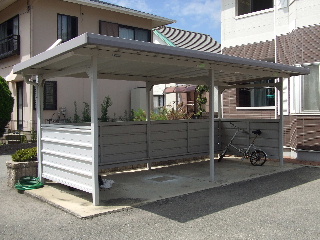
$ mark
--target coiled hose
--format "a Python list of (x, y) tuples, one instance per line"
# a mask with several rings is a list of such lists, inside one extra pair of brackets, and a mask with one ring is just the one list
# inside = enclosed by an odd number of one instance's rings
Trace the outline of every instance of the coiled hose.
[(15, 183), (15, 188), (18, 190), (31, 190), (40, 188), (44, 186), (44, 185), (40, 180), (40, 179), (36, 177), (26, 176), (21, 178), (20, 179), (16, 185)]

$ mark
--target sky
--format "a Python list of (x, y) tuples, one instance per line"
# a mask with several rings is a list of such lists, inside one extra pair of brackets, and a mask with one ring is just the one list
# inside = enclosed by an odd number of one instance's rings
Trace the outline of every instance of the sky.
[(182, 29), (201, 33), (208, 34), (212, 37), (219, 42), (221, 42), (220, 22), (220, 18), (221, 0), (103, 0), (106, 2), (133, 9), (149, 13), (177, 21), (177, 23), (171, 24), (169, 26)]

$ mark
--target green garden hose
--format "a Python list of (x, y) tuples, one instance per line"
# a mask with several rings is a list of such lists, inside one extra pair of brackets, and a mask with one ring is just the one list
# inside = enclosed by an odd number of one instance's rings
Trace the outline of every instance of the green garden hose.
[(31, 190), (40, 188), (44, 186), (44, 185), (40, 180), (40, 179), (36, 177), (26, 176), (21, 178), (20, 179), (16, 185), (15, 183), (15, 188), (18, 190)]

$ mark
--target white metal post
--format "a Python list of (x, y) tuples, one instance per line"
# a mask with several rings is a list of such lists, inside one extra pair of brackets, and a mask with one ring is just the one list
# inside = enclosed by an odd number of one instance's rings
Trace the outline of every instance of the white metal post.
[(44, 84), (45, 80), (41, 76), (37, 76), (36, 79), (37, 84), (36, 87), (37, 99), (36, 103), (37, 115), (37, 148), (38, 168), (38, 178), (39, 176), (41, 182), (43, 182), (43, 178), (42, 176), (43, 170), (42, 161), (43, 163), (42, 144), (42, 130), (41, 126), (43, 123), (43, 94)]
[(210, 103), (209, 101), (210, 114), (209, 133), (209, 142), (210, 162), (210, 181), (214, 182), (214, 171), (215, 173), (214, 164), (214, 71), (212, 70), (210, 70), (209, 77), (210, 77), (209, 88), (210, 86), (209, 95), (210, 93), (209, 97)]
[(284, 139), (283, 141), (283, 129), (284, 125), (283, 112), (283, 78), (280, 78), (279, 80), (280, 84), (279, 91), (279, 99), (278, 99), (280, 107), (280, 112), (279, 135), (279, 153), (280, 163), (281, 167), (284, 163), (283, 154)]
[(98, 176), (98, 166), (99, 162), (98, 147), (98, 140), (99, 142), (98, 134), (99, 132), (98, 127), (99, 129), (98, 122), (98, 116), (97, 112), (98, 102), (97, 73), (97, 56), (92, 56), (91, 61), (91, 66), (88, 73), (89, 77), (91, 81), (91, 128), (92, 150), (92, 191), (93, 205), (97, 206), (98, 205), (100, 204), (100, 198)]
[(223, 114), (222, 103), (222, 94), (224, 90), (222, 87), (218, 87), (218, 117), (219, 119), (223, 118)]
[(146, 108), (147, 132), (147, 156), (149, 160), (148, 164), (147, 162), (147, 167), (150, 171), (151, 170), (150, 153), (151, 150), (150, 147), (151, 138), (150, 140), (151, 134), (151, 118), (151, 89), (153, 86), (150, 82), (146, 82)]

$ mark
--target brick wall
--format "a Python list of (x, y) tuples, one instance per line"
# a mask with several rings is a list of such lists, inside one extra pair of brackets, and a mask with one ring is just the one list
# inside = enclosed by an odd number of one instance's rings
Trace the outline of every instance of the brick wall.
[(284, 132), (285, 138), (285, 146), (301, 150), (307, 150), (320, 151), (320, 116), (289, 116), (285, 118)]
[[(295, 149), (302, 150), (307, 150), (320, 151), (320, 116), (315, 116), (297, 115), (293, 116), (289, 115), (290, 116), (284, 116), (284, 142), (285, 146)], [(223, 92), (223, 113), (224, 118), (229, 119), (274, 119), (275, 115), (274, 110), (263, 110), (237, 109), (236, 89), (228, 89)]]
[(223, 114), (224, 118), (235, 119), (273, 119), (275, 118), (275, 114), (274, 110), (269, 110), (271, 109), (265, 110), (253, 110), (247, 109), (243, 110), (243, 109), (240, 110), (236, 108), (237, 106), (236, 89), (228, 89), (223, 92)]

